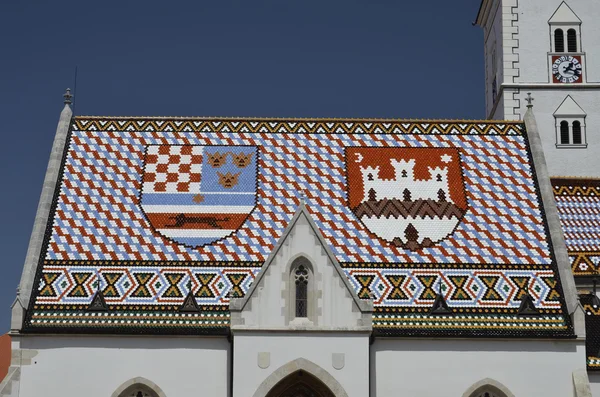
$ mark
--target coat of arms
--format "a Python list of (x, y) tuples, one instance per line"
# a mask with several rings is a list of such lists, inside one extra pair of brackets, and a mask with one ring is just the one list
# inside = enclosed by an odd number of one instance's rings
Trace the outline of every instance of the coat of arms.
[(451, 148), (379, 148), (351, 147), (346, 149), (346, 159), (349, 206), (367, 229), (383, 240), (400, 247), (411, 250), (416, 250), (434, 245), (452, 234), (467, 210), (467, 203), (461, 169), (459, 150)]
[(255, 146), (208, 146), (186, 145), (149, 145), (146, 150), (140, 205), (149, 223), (160, 234), (180, 244), (192, 247), (200, 247), (230, 236), (243, 224), (256, 205), (257, 167), (256, 159), (257, 151)]

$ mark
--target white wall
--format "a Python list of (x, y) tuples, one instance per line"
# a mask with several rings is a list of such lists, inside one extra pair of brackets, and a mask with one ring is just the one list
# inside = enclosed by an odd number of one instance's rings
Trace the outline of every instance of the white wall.
[[(368, 334), (320, 333), (285, 334), (277, 333), (246, 333), (236, 332), (234, 338), (234, 397), (251, 397), (259, 387), (261, 383), (280, 367), (299, 358), (303, 358), (312, 362), (325, 370), (340, 383), (349, 397), (367, 397), (368, 393), (369, 338)], [(339, 370), (333, 368), (332, 359), (332, 353), (345, 353), (345, 366)], [(270, 366), (264, 370), (258, 366), (258, 352), (270, 352)]]
[(373, 371), (378, 375), (372, 380), (374, 387), (372, 397), (408, 396), (413, 397), (460, 397), (473, 384), (485, 378), (492, 378), (505, 386), (517, 397), (533, 396), (554, 397), (573, 397), (572, 372), (578, 368), (585, 368), (585, 347), (583, 341), (489, 340), (449, 340), (383, 339), (377, 338), (372, 348), (371, 357), (374, 362)]
[(31, 364), (22, 366), (20, 390), (20, 397), (58, 396), (67, 397), (108, 397), (123, 383), (135, 377), (144, 377), (159, 386), (168, 397), (187, 396), (202, 396), (226, 397), (228, 388), (228, 353), (230, 345), (224, 337), (216, 338), (202, 337), (128, 337), (37, 336), (21, 338), (21, 348), (37, 350), (37, 354), (32, 359)]

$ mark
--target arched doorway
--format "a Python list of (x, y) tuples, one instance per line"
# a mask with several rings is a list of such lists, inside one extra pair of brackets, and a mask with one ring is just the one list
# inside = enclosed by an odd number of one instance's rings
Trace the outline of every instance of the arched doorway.
[(274, 386), (269, 392), (266, 397), (336, 397), (327, 386), (317, 378), (308, 372), (301, 370), (299, 370), (287, 376)]
[(303, 358), (299, 358), (283, 365), (271, 373), (259, 386), (252, 397), (349, 397), (342, 386), (328, 371), (314, 363)]
[(142, 377), (136, 377), (125, 382), (118, 387), (111, 397), (166, 397), (164, 392), (154, 383)]

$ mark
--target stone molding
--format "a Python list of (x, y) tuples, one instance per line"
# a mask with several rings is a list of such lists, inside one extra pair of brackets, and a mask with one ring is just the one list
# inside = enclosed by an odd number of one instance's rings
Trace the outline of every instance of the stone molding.
[(252, 397), (265, 397), (273, 387), (277, 385), (282, 380), (288, 376), (300, 370), (305, 371), (320, 380), (323, 384), (327, 386), (332, 393), (337, 397), (348, 397), (348, 395), (338, 381), (327, 371), (309, 360), (302, 358), (298, 358), (280, 367), (272, 373), (260, 385)]
[(490, 391), (494, 393), (500, 394), (505, 397), (515, 397), (515, 395), (505, 386), (499, 382), (491, 378), (485, 378), (475, 383), (470, 387), (463, 393), (462, 397), (476, 397), (480, 393), (486, 391)]
[(30, 239), (23, 269), (15, 302), (12, 307), (12, 313), (11, 330), (20, 331), (24, 317), (24, 312), (29, 305), (35, 280), (36, 270), (39, 262), (53, 200), (56, 188), (59, 182), (60, 171), (72, 117), (72, 110), (66, 102), (59, 119), (47, 169)]
[(153, 382), (145, 378), (141, 377), (135, 377), (121, 384), (111, 396), (112, 397), (125, 397), (124, 393), (130, 389), (136, 387), (142, 387), (148, 389), (154, 393), (158, 397), (166, 397), (166, 394)]
[[(529, 108), (525, 115), (524, 120), (530, 144), (532, 158), (539, 187), (541, 199), (547, 220), (549, 233), (555, 256), (568, 313), (571, 315), (576, 311), (578, 303), (577, 297), (578, 295), (564, 238), (548, 170), (538, 126), (532, 108)], [(583, 333), (585, 335), (585, 330), (576, 326), (574, 330), (576, 335)]]

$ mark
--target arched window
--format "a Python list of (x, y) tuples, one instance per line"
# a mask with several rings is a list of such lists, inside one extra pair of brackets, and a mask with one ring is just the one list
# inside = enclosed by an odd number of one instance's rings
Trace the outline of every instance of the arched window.
[(585, 120), (587, 116), (585, 112), (575, 101), (570, 95), (567, 95), (561, 104), (554, 113), (556, 133), (556, 148), (573, 149), (573, 148), (582, 149), (587, 149), (586, 128), (586, 124)]
[(576, 52), (578, 51), (577, 46), (577, 34), (575, 29), (569, 29), (567, 32), (567, 40), (568, 52)]
[(564, 52), (565, 48), (564, 43), (564, 33), (562, 29), (556, 29), (554, 32), (555, 48), (555, 52)]
[(295, 297), (295, 316), (304, 318), (308, 316), (308, 286), (309, 276), (308, 269), (303, 265), (299, 265), (295, 270), (294, 274), (295, 282), (295, 288), (296, 292)]
[(569, 125), (567, 121), (561, 121), (560, 126), (560, 140), (561, 144), (569, 144)]
[(288, 289), (285, 294), (287, 297), (286, 301), (287, 315), (290, 322), (306, 323), (309, 322), (316, 324), (317, 319), (316, 314), (315, 285), (316, 279), (314, 275), (314, 269), (310, 260), (304, 256), (299, 256), (293, 260), (289, 268), (288, 279)]
[(581, 123), (578, 121), (574, 121), (573, 124), (573, 144), (581, 144), (582, 142), (582, 138)]

